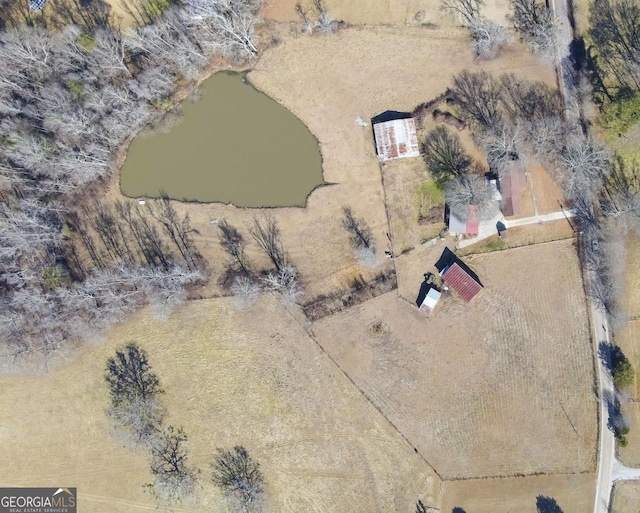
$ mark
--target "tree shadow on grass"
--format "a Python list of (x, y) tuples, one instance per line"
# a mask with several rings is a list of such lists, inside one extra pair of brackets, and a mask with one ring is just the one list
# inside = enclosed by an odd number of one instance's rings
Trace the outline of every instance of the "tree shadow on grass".
[(538, 513), (564, 513), (560, 507), (555, 499), (547, 496), (539, 495), (536, 499), (536, 505)]

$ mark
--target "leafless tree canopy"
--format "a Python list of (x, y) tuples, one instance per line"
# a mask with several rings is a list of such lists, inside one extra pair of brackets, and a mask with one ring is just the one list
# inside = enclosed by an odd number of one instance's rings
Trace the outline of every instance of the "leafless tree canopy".
[(511, 18), (515, 30), (519, 33), (523, 40), (527, 42), (532, 51), (544, 59), (553, 62), (557, 61), (558, 54), (557, 25), (553, 11), (537, 0), (511, 0), (513, 12)]
[(488, 128), (497, 124), (501, 119), (500, 105), (501, 91), (498, 83), (487, 72), (483, 71), (476, 73), (472, 73), (465, 70), (454, 78), (454, 93), (463, 113), (472, 121), (476, 123), (482, 128)]
[(492, 192), (484, 177), (474, 174), (468, 174), (453, 179), (446, 188), (445, 197), (451, 211), (462, 219), (466, 219), (468, 215), (468, 207), (472, 205), (477, 207), (481, 218), (488, 218), (496, 213), (496, 209), (492, 207), (493, 203), (492, 198)]
[(443, 12), (453, 14), (459, 17), (464, 25), (469, 29), (473, 48), (475, 54), (478, 59), (491, 59), (497, 57), (503, 47), (510, 41), (510, 37), (504, 27), (492, 21), (486, 19), (482, 16), (481, 11), (484, 4), (484, 0), (441, 0), (440, 8)]
[(240, 271), (246, 273), (248, 270), (248, 263), (245, 256), (246, 241), (240, 232), (233, 226), (223, 219), (218, 225), (220, 230), (219, 239), (219, 243), (223, 250), (230, 256), (232, 260), (230, 265)]
[(564, 190), (568, 197), (572, 198), (580, 194), (588, 194), (595, 197), (602, 187), (604, 180), (610, 169), (611, 159), (609, 152), (592, 138), (572, 137), (567, 142), (566, 146), (562, 152), (562, 168), (560, 177)]
[(343, 214), (342, 223), (343, 228), (350, 234), (350, 241), (354, 249), (369, 248), (373, 246), (374, 242), (370, 228), (364, 219), (355, 217), (351, 207), (345, 205), (342, 209)]
[[(144, 303), (151, 302), (160, 316), (186, 297), (185, 287), (204, 278), (205, 263), (194, 244), (194, 234), (188, 216), (180, 216), (168, 198), (142, 206), (126, 201), (112, 205), (91, 201), (93, 184), (112, 172), (114, 151), (139, 130), (162, 119), (177, 82), (196, 78), (215, 53), (240, 61), (254, 58), (258, 49), (255, 26), (259, 21), (258, 0), (198, 0), (151, 11), (148, 2), (126, 1), (139, 25), (122, 34), (108, 27), (112, 20), (106, 2), (95, 0), (79, 9), (76, 0), (50, 0), (44, 8), (50, 11), (41, 17), (28, 12), (28, 2), (18, 1), (2, 20), (9, 28), (0, 31), (0, 187), (0, 335), (4, 343), (0, 349), (0, 361), (7, 364), (38, 355), (49, 357), (70, 341), (78, 341)], [(38, 326), (30, 326), (33, 315), (42, 319)]]
[(129, 343), (124, 349), (116, 351), (116, 356), (108, 358), (105, 378), (109, 386), (112, 403), (116, 406), (124, 402), (129, 402), (137, 398), (144, 400), (152, 399), (156, 395), (162, 393), (157, 376), (152, 372), (148, 360), (147, 352), (134, 343)]
[(440, 7), (441, 10), (446, 13), (450, 13), (458, 15), (462, 20), (465, 25), (470, 26), (475, 21), (480, 20), (481, 16), (481, 9), (484, 4), (484, 0), (442, 0)]
[(472, 46), (477, 59), (493, 59), (497, 57), (505, 46), (513, 40), (503, 26), (495, 22), (488, 20), (481, 19), (479, 20), (474, 20), (470, 23), (469, 27), (471, 35)]
[(422, 145), (422, 150), (428, 169), (437, 183), (443, 186), (452, 179), (466, 174), (471, 166), (472, 160), (463, 148), (458, 135), (451, 132), (445, 125), (440, 125), (427, 134)]
[(252, 225), (249, 227), (249, 231), (254, 240), (269, 258), (278, 271), (282, 269), (287, 263), (287, 258), (282, 243), (279, 225), (273, 216), (265, 213), (262, 217), (254, 216)]
[(295, 8), (295, 12), (300, 18), (303, 24), (303, 29), (307, 34), (318, 33), (334, 33), (338, 28), (339, 24), (329, 13), (323, 0), (312, 0), (310, 8), (306, 7), (300, 2), (296, 3)]
[(214, 461), (211, 465), (213, 482), (227, 494), (233, 495), (238, 501), (243, 511), (258, 511), (254, 507), (259, 501), (264, 491), (264, 480), (259, 463), (253, 460), (243, 446), (236, 446), (231, 450), (218, 449)]
[(597, 57), (595, 62), (602, 79), (606, 81), (612, 80), (619, 88), (626, 88), (636, 91), (640, 90), (640, 40), (637, 35), (640, 28), (640, 5), (634, 0), (593, 0), (590, 5), (589, 32)]
[(185, 446), (187, 436), (182, 428), (176, 429), (170, 425), (155, 436), (150, 449), (150, 459), (151, 471), (155, 478), (156, 489), (161, 497), (170, 501), (178, 502), (183, 500), (193, 493), (197, 478), (197, 472), (188, 466), (188, 453)]

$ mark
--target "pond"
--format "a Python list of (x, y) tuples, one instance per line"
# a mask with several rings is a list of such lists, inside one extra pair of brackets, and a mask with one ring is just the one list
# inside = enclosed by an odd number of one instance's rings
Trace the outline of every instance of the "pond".
[(307, 197), (314, 188), (323, 183), (321, 158), (317, 141), (305, 125), (287, 109), (252, 86), (242, 73), (216, 73), (201, 85), (201, 99), (195, 102), (185, 102), (182, 108), (182, 120), (166, 133), (159, 132), (137, 136), (130, 146), (126, 160), (121, 170), (120, 184), (123, 194), (132, 197), (157, 197), (164, 193), (173, 199), (189, 201), (230, 203), (239, 207), (269, 207), (304, 206)]

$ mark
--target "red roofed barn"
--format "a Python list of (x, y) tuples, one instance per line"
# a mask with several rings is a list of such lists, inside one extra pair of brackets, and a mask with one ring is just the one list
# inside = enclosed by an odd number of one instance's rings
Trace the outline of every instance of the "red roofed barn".
[(482, 290), (483, 286), (472, 276), (456, 262), (455, 262), (444, 269), (441, 275), (442, 279), (447, 285), (458, 293), (464, 300), (468, 302)]

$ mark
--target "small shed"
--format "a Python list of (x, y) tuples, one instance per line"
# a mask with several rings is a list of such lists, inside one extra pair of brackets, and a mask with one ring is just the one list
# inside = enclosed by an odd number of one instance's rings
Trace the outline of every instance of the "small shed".
[(526, 176), (523, 168), (520, 162), (516, 161), (510, 161), (503, 172), (500, 179), (500, 185), (502, 196), (502, 211), (505, 216), (510, 216), (519, 215), (521, 211), (521, 194), (526, 188)]
[(384, 161), (400, 158), (419, 156), (419, 150), (415, 122), (413, 118), (409, 117), (410, 118), (394, 119), (377, 123), (373, 125), (376, 149), (376, 152), (379, 158)]
[(430, 314), (437, 304), (441, 296), (441, 292), (434, 288), (431, 288), (425, 297), (421, 305), (420, 306), (420, 310), (426, 313), (426, 314)]

